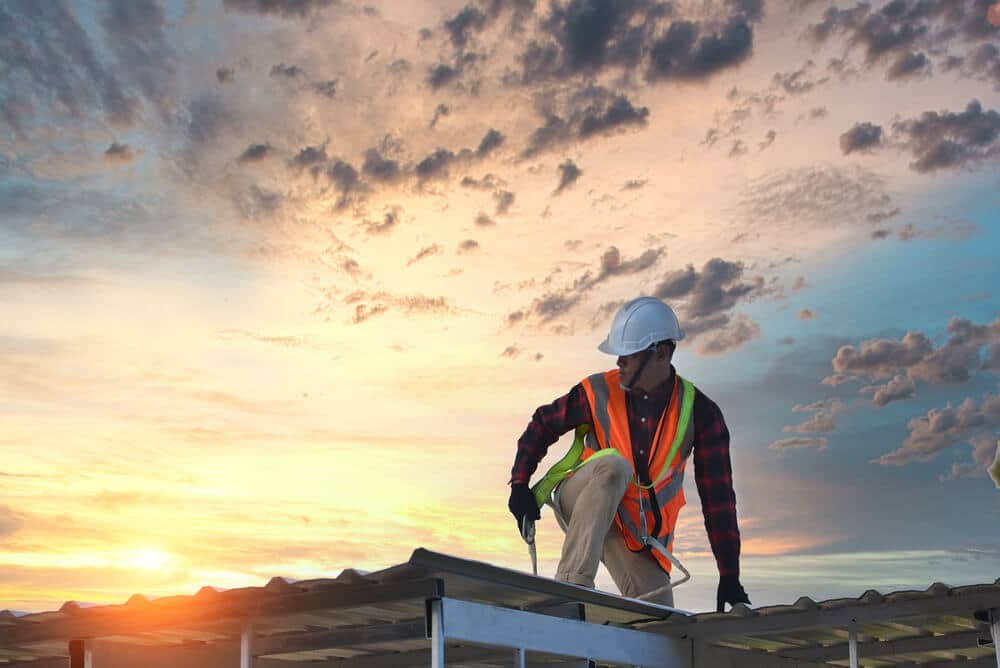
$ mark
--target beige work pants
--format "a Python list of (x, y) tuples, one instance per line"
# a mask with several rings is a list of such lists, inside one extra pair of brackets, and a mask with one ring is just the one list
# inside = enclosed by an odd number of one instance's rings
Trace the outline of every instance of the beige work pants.
[[(613, 521), (618, 506), (632, 478), (632, 468), (622, 456), (605, 456), (588, 463), (559, 485), (557, 496), (560, 512), (567, 524), (567, 530), (555, 579), (593, 588), (599, 564), (602, 560), (623, 596), (638, 597), (670, 583), (669, 573), (664, 572), (648, 551), (636, 553), (628, 549), (623, 536)], [(673, 607), (673, 591), (668, 588), (648, 601)]]

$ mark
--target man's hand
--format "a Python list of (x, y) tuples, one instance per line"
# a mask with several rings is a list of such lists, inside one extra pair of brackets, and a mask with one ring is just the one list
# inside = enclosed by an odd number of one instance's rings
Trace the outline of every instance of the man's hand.
[(523, 519), (527, 516), (529, 519), (536, 520), (540, 518), (540, 512), (534, 496), (528, 484), (522, 483), (516, 483), (511, 485), (511, 491), (508, 504), (509, 509), (516, 519), (519, 533), (521, 533), (523, 523)]
[(749, 605), (750, 601), (742, 585), (740, 584), (738, 575), (724, 575), (720, 577), (717, 595), (717, 612), (724, 612), (724, 607), (727, 602), (731, 605), (738, 603), (744, 603)]

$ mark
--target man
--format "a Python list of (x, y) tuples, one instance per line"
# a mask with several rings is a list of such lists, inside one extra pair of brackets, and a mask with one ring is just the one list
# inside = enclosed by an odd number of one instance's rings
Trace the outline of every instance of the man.
[(671, 562), (643, 540), (650, 535), (671, 551), (678, 513), (685, 502), (682, 484), (688, 456), (693, 456), (696, 480), (707, 532), (720, 574), (716, 610), (723, 611), (725, 604), (750, 603), (739, 579), (740, 542), (729, 452), (729, 433), (718, 405), (676, 373), (671, 361), (676, 344), (684, 336), (673, 310), (657, 298), (641, 297), (625, 304), (615, 315), (608, 335), (597, 349), (617, 357), (617, 369), (589, 376), (551, 404), (539, 407), (519, 440), (512, 472), (509, 508), (521, 528), (525, 519), (538, 520), (540, 503), (528, 483), (549, 446), (570, 430), (587, 431), (587, 444), (569, 474), (559, 473), (564, 461), (551, 472), (562, 478), (556, 488), (558, 510), (568, 526), (555, 579), (593, 588), (599, 561), (603, 561), (622, 594), (672, 606)]

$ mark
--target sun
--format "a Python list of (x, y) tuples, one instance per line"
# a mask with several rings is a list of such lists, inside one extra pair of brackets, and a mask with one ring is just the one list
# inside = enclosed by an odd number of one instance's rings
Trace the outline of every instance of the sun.
[(128, 551), (125, 561), (129, 567), (146, 570), (164, 570), (170, 566), (174, 560), (173, 556), (164, 550), (157, 548), (139, 548)]

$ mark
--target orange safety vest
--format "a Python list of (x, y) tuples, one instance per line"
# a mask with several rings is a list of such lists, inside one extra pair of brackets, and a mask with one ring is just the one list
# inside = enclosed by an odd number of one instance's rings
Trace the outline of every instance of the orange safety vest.
[[(687, 458), (692, 451), (694, 434), (691, 419), (695, 389), (692, 384), (675, 373), (672, 394), (667, 408), (659, 422), (650, 452), (649, 466), (650, 484), (642, 486), (635, 471), (625, 395), (619, 383), (619, 370), (591, 375), (582, 382), (593, 416), (593, 429), (586, 434), (582, 462), (601, 450), (613, 447), (632, 467), (633, 477), (618, 507), (615, 522), (625, 539), (627, 547), (635, 553), (649, 548), (642, 542), (644, 534), (655, 538), (671, 552), (678, 514), (686, 502), (683, 490), (683, 481)], [(673, 564), (655, 549), (650, 552), (665, 571), (670, 572)]]

